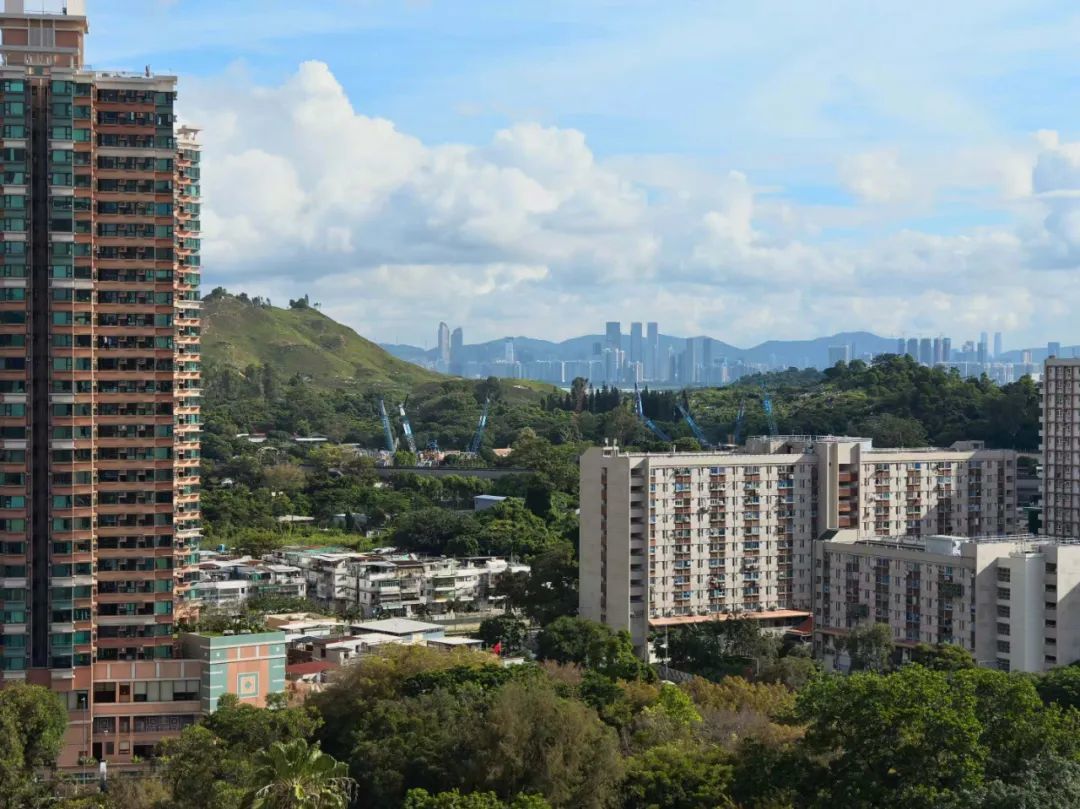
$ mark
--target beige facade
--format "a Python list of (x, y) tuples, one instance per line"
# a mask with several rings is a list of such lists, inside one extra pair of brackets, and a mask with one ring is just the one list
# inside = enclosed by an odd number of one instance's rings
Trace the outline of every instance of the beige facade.
[(1016, 671), (1039, 671), (1080, 660), (1080, 616), (1075, 607), (1080, 595), (1080, 544), (1022, 536), (1007, 536), (976, 539), (942, 536), (919, 538), (859, 538), (855, 531), (844, 531), (815, 543), (814, 588), (815, 647), (828, 664), (843, 662), (836, 641), (858, 626), (887, 624), (898, 647), (943, 643), (957, 645), (969, 650), (981, 665)]
[(1042, 439), (1044, 488), (1043, 507), (1043, 528), (1046, 536), (1080, 538), (1080, 359), (1064, 359), (1050, 358), (1045, 362), (1042, 397)]
[(836, 437), (778, 437), (752, 439), (744, 451), (658, 454), (621, 452), (615, 447), (590, 449), (581, 460), (581, 562), (580, 607), (581, 615), (630, 632), (639, 649), (646, 643), (650, 620), (674, 617), (811, 609), (813, 597), (811, 574), (813, 542), (826, 529), (851, 529), (869, 535), (946, 533), (972, 535), (1013, 532), (1016, 525), (1015, 453), (966, 444), (949, 449), (878, 450), (867, 439)]

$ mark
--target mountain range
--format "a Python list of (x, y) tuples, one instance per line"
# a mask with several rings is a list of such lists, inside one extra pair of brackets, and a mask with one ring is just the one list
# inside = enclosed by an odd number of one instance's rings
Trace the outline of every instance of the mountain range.
[[(852, 346), (852, 357), (896, 351), (896, 340), (861, 331), (848, 332), (807, 340), (771, 340), (749, 348), (740, 348), (716, 339), (712, 339), (712, 355), (714, 359), (726, 358), (729, 363), (739, 361), (777, 366), (824, 367), (828, 365), (828, 350), (830, 346), (847, 345)], [(515, 359), (525, 362), (536, 360), (582, 360), (592, 358), (596, 344), (605, 344), (605, 335), (592, 334), (555, 342), (521, 336), (513, 338)], [(491, 362), (504, 356), (504, 339), (464, 345), (461, 362)], [(426, 349), (404, 344), (379, 344), (388, 352), (401, 359), (416, 363), (429, 363), (437, 360), (437, 349)], [(665, 357), (669, 351), (679, 352), (685, 348), (688, 338), (659, 334), (660, 354)], [(624, 350), (629, 348), (629, 336), (623, 333), (622, 344)], [(706, 339), (701, 336), (688, 339)]]

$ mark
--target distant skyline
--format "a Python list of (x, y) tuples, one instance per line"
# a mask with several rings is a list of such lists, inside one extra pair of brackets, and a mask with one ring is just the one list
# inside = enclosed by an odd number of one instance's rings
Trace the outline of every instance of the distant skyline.
[(526, 333), (559, 339), (581, 333), (584, 324), (654, 320), (739, 345), (864, 329), (881, 335), (1004, 332), (1010, 345), (1080, 342), (1071, 317), (1080, 302), (1080, 90), (1075, 63), (1080, 17), (1071, 3), (998, 1), (895, 5), (842, 2), (823, 4), (574, 3), (518, 4), (328, 0), (321, 3), (89, 0), (88, 60), (96, 67), (143, 65), (180, 74), (180, 115), (204, 127), (204, 283), (271, 297), (278, 304), (307, 293), (329, 314), (374, 340), (429, 344), (430, 323), (466, 324), (469, 341)]

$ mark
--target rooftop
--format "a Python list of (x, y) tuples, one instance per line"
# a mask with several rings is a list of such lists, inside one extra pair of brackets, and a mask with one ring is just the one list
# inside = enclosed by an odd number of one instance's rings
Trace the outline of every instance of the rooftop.
[(400, 618), (390, 618), (353, 625), (353, 629), (359, 632), (368, 632), (387, 633), (395, 635), (422, 633), (443, 630), (442, 625), (427, 623)]

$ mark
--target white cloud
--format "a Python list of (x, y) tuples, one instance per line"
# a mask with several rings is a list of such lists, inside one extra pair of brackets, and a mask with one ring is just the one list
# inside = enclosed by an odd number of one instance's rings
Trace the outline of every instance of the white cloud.
[(896, 150), (877, 150), (849, 156), (842, 160), (839, 169), (841, 180), (848, 189), (862, 200), (873, 203), (892, 202), (907, 199), (914, 189), (909, 172), (900, 165), (899, 156)]
[[(840, 179), (864, 206), (800, 205), (775, 188), (757, 188), (748, 175), (666, 158), (597, 160), (580, 131), (522, 122), (497, 131), (485, 145), (425, 144), (386, 120), (359, 114), (326, 65), (308, 61), (279, 86), (256, 86), (235, 71), (219, 82), (191, 82), (182, 100), (185, 117), (204, 126), (204, 261), (208, 281), (279, 299), (311, 292), (328, 311), (373, 338), (428, 343), (438, 320), (468, 324), (470, 340), (516, 334), (561, 338), (598, 328), (605, 319), (657, 319), (669, 333), (706, 333), (742, 346), (771, 337), (805, 337), (858, 328), (891, 334), (915, 330), (955, 333), (957, 340), (986, 329), (1029, 330), (1038, 314), (1031, 292), (1036, 266), (1074, 266), (1080, 251), (1080, 147), (1043, 132), (1033, 144), (919, 157), (884, 148), (852, 155), (837, 166)], [(990, 207), (1017, 212), (1016, 225), (928, 233), (904, 227), (895, 209), (934, 205), (936, 198), (980, 193)], [(853, 238), (829, 232), (855, 222), (866, 232)], [(1062, 294), (1080, 296), (1078, 285), (1069, 282)], [(230, 105), (218, 103), (227, 85)]]

